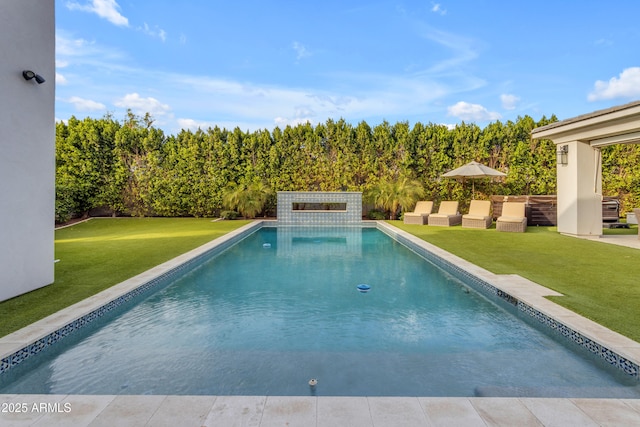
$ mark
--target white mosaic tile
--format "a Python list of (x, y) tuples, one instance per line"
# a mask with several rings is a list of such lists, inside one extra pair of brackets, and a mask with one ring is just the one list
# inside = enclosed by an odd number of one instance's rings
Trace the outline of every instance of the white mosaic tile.
[[(277, 219), (279, 224), (316, 225), (328, 224), (337, 225), (361, 223), (362, 219), (362, 192), (277, 192)], [(293, 203), (346, 203), (346, 210), (342, 211), (297, 211), (293, 210)]]

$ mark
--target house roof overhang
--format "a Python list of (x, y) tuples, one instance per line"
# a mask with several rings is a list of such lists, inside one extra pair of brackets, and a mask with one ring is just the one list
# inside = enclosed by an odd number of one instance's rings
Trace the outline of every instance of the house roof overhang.
[(640, 143), (640, 100), (630, 103), (593, 112), (533, 129), (530, 136), (534, 139), (550, 139), (557, 144), (561, 144), (573, 141), (578, 141), (589, 144), (594, 147), (623, 143)]

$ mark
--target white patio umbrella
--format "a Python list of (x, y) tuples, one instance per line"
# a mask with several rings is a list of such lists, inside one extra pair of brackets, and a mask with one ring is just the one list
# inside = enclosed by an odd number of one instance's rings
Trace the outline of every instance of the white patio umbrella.
[(472, 179), (472, 197), (474, 197), (475, 189), (475, 179), (482, 178), (488, 178), (506, 176), (506, 174), (475, 161), (473, 161), (460, 167), (443, 174), (442, 176), (448, 178), (468, 178)]

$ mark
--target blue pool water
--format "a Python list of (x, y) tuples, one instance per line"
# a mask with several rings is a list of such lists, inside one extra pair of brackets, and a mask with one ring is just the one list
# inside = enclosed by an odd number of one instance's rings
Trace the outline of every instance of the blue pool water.
[[(534, 329), (512, 306), (486, 298), (376, 229), (346, 228), (263, 228), (109, 320), (105, 320), (3, 375), (0, 393), (235, 395), (485, 396), (640, 397), (639, 383), (549, 333)], [(371, 287), (366, 293), (357, 288), (361, 283)], [(318, 380), (315, 387), (308, 386), (311, 378)]]

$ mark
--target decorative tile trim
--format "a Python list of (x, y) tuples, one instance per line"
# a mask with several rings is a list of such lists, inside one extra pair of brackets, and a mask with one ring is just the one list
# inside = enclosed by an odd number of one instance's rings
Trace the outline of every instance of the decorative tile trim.
[(404, 236), (384, 226), (378, 226), (378, 229), (426, 260), (450, 273), (454, 276), (485, 296), (496, 297), (518, 308), (519, 311), (528, 315), (539, 322), (543, 326), (548, 328), (564, 338), (584, 348), (591, 353), (600, 357), (606, 362), (622, 371), (633, 378), (640, 380), (640, 366), (601, 344), (568, 327), (559, 321), (543, 313), (504, 291), (499, 289), (462, 268), (434, 254), (424, 247), (408, 239)]
[(609, 364), (621, 370), (633, 378), (640, 379), (640, 366), (618, 354), (612, 350), (589, 338), (577, 331), (567, 326), (523, 302), (519, 301), (517, 305), (520, 311), (527, 314), (545, 326), (549, 328), (565, 338), (582, 347), (591, 353), (599, 357)]
[(262, 227), (263, 223), (259, 222), (236, 235), (220, 243), (214, 247), (194, 257), (158, 276), (150, 280), (138, 287), (112, 300), (106, 304), (71, 322), (28, 345), (5, 357), (0, 360), (0, 376), (24, 361), (34, 356), (65, 338), (77, 332), (81, 329), (127, 303), (169, 284), (171, 280), (189, 268), (192, 268), (217, 255)]

